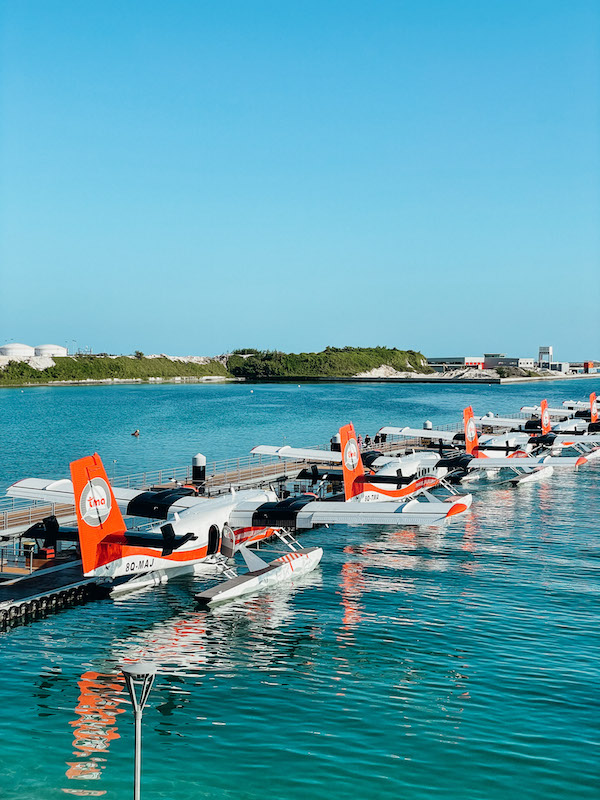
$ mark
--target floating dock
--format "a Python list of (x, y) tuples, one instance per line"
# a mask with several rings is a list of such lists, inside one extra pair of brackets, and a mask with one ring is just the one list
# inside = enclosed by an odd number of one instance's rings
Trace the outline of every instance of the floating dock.
[(87, 578), (83, 575), (81, 561), (72, 561), (52, 567), (44, 568), (23, 576), (16, 575), (13, 580), (6, 580), (0, 583), (0, 629), (9, 625), (34, 619), (67, 607), (87, 602), (105, 594), (100, 580), (96, 578)]

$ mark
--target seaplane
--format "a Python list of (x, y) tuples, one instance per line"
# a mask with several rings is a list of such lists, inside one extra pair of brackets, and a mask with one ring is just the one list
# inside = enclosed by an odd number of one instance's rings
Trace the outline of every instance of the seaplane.
[[(531, 453), (531, 447), (525, 450), (525, 443), (509, 437), (485, 437), (479, 440), (471, 406), (463, 411), (464, 433), (388, 426), (381, 428), (379, 434), (425, 439), (440, 452), (414, 451), (408, 455), (384, 455), (376, 451), (361, 452), (363, 466), (371, 470), (370, 475), (365, 474), (352, 490), (356, 498), (383, 496), (391, 497), (426, 495), (430, 498), (429, 490), (440, 485), (450, 492), (457, 492), (451, 484), (476, 480), (482, 477), (495, 478), (501, 469), (510, 469), (512, 483), (530, 482), (551, 474), (553, 466), (572, 467), (583, 465), (587, 459), (582, 456), (575, 458), (557, 458), (546, 452), (536, 458)], [(302, 461), (338, 464), (343, 459), (340, 452), (301, 448), (259, 445), (250, 451), (255, 454), (265, 454)], [(313, 482), (331, 480), (335, 475), (335, 470), (326, 468), (322, 471), (316, 469), (312, 471)]]
[[(351, 502), (382, 501), (398, 500), (423, 495), (429, 503), (433, 500), (428, 490), (442, 486), (455, 498), (447, 498), (446, 502), (451, 501), (457, 503), (470, 502), (468, 497), (463, 500), (446, 480), (449, 474), (449, 466), (434, 453), (413, 450), (401, 454), (384, 454), (376, 450), (358, 451), (356, 456), (361, 470), (350, 483), (344, 483), (346, 501)], [(299, 477), (310, 480), (319, 489), (324, 483), (341, 479), (341, 472), (338, 468), (346, 460), (343, 452), (285, 446), (258, 445), (251, 450), (251, 454), (269, 455), (296, 461), (305, 461), (313, 465), (311, 470), (302, 472)], [(318, 464), (331, 466), (318, 469)]]
[[(510, 430), (508, 437), (513, 443), (518, 443), (529, 452), (548, 452), (554, 454), (565, 449), (573, 449), (591, 460), (600, 457), (600, 450), (596, 448), (600, 443), (600, 424), (598, 416), (596, 393), (591, 393), (589, 400), (589, 410), (579, 409), (574, 412), (568, 409), (550, 408), (546, 400), (542, 400), (540, 406), (522, 407), (521, 411), (539, 415), (528, 420), (506, 417), (497, 417), (490, 413), (482, 417), (473, 417), (477, 425), (490, 428), (505, 428)], [(552, 424), (552, 418), (560, 417), (560, 422)], [(575, 413), (581, 414), (577, 419), (568, 416)], [(495, 439), (506, 440), (506, 434)]]
[(582, 410), (587, 412), (589, 406), (588, 402), (584, 401), (578, 401), (566, 400), (568, 401), (563, 401), (562, 405), (564, 409), (569, 410), (580, 411)]
[[(247, 489), (210, 498), (196, 496), (193, 490), (186, 487), (149, 491), (111, 487), (98, 453), (75, 461), (70, 464), (71, 479), (53, 481), (31, 478), (16, 482), (7, 491), (8, 496), (75, 505), (78, 529), (60, 528), (55, 518), (49, 517), (31, 533), (51, 544), (61, 541), (79, 541), (84, 575), (103, 578), (113, 594), (159, 584), (177, 575), (212, 573), (227, 579), (221, 586), (196, 596), (199, 601), (212, 605), (239, 597), (311, 571), (320, 563), (323, 552), (319, 547), (303, 548), (294, 536), (295, 532), (329, 524), (410, 526), (417, 525), (437, 525), (469, 509), (472, 495), (460, 495), (441, 501), (427, 496), (422, 503), (414, 498), (401, 502), (370, 490), (366, 481), (353, 426), (347, 425), (340, 429), (345, 496), (336, 502), (316, 500), (312, 494), (280, 499), (272, 489)], [(268, 540), (280, 543), (286, 550), (284, 555), (268, 564), (249, 547)], [(145, 530), (129, 530), (122, 515), (164, 521)], [(238, 576), (228, 563), (239, 551), (249, 571)]]
[[(510, 436), (484, 436), (480, 440), (472, 407), (470, 406), (463, 410), (463, 421), (464, 433), (438, 430), (387, 426), (380, 429), (379, 434), (392, 435), (407, 438), (418, 438), (427, 440), (431, 445), (439, 448), (440, 458), (436, 464), (449, 468), (448, 479), (454, 482), (466, 482), (479, 479), (481, 477), (496, 478), (502, 469), (508, 469), (512, 473), (508, 481), (515, 485), (535, 481), (551, 474), (554, 467), (580, 467), (589, 459), (583, 454), (577, 457), (554, 456), (546, 450), (537, 455), (533, 455), (532, 437), (528, 434), (515, 433)], [(451, 448), (450, 452), (444, 450), (444, 444)], [(547, 417), (542, 415), (547, 424)], [(498, 454), (499, 450), (504, 456)]]
[[(547, 412), (550, 417), (558, 417), (560, 420), (552, 425), (552, 431), (559, 433), (566, 433), (589, 434), (600, 432), (600, 423), (598, 420), (598, 410), (596, 393), (594, 392), (589, 395), (589, 404), (586, 404), (584, 408), (579, 407), (575, 408), (547, 408)], [(532, 407), (524, 406), (520, 410), (525, 413), (538, 414), (542, 411), (541, 407), (534, 406)]]

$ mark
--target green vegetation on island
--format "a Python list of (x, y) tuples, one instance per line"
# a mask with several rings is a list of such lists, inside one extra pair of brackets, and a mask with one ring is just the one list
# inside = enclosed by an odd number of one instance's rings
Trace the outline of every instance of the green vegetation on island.
[(265, 379), (289, 379), (333, 377), (349, 377), (388, 365), (399, 372), (408, 371), (423, 373), (430, 373), (434, 370), (427, 366), (426, 358), (420, 353), (412, 350), (407, 351), (384, 347), (369, 348), (347, 347), (342, 348), (328, 347), (323, 351), (316, 353), (285, 353), (277, 351), (238, 350), (229, 357), (227, 366), (230, 373), (236, 377), (254, 380)]
[(228, 377), (227, 369), (220, 361), (214, 360), (202, 364), (193, 362), (173, 361), (165, 357), (153, 358), (146, 358), (138, 351), (135, 357), (121, 356), (114, 357), (104, 356), (81, 355), (53, 358), (55, 365), (42, 370), (36, 370), (25, 362), (10, 361), (0, 372), (0, 385), (13, 385), (33, 383), (44, 383), (60, 381), (71, 382), (91, 380), (97, 381), (111, 379), (129, 380), (159, 378), (169, 380), (177, 377), (202, 378), (208, 376)]
[(298, 380), (306, 378), (347, 378), (382, 367), (389, 367), (399, 372), (431, 373), (424, 356), (416, 351), (382, 347), (370, 348), (346, 347), (342, 348), (328, 347), (323, 351), (315, 353), (284, 353), (279, 351), (239, 350), (230, 355), (225, 363), (225, 358), (215, 359), (202, 363), (190, 360), (172, 360), (166, 357), (148, 358), (139, 350), (133, 356), (79, 355), (53, 358), (54, 366), (38, 370), (25, 361), (11, 361), (0, 370), (0, 385), (14, 385), (115, 380), (186, 379), (199, 379), (210, 377), (232, 378), (251, 380)]

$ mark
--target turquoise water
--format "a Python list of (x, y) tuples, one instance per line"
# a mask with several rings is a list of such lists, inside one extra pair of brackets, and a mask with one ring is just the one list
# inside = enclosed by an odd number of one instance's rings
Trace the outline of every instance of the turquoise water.
[[(132, 786), (132, 720), (116, 667), (126, 657), (154, 658), (160, 673), (144, 716), (144, 798), (366, 798), (563, 798), (597, 798), (600, 732), (598, 598), (600, 590), (598, 464), (550, 476), (545, 482), (517, 489), (480, 489), (471, 513), (442, 529), (331, 528), (302, 535), (304, 544), (324, 544), (323, 566), (300, 582), (213, 613), (196, 610), (190, 596), (199, 579), (174, 580), (162, 588), (75, 608), (0, 634), (0, 796), (8, 800), (76, 796), (128, 797)], [(257, 442), (303, 444), (327, 441), (338, 426), (351, 418), (363, 435), (383, 425), (454, 421), (467, 401), (478, 411), (509, 411), (541, 399), (585, 398), (598, 385), (594, 380), (516, 386), (270, 385), (67, 387), (0, 390), (0, 487), (27, 475), (65, 476), (69, 460), (97, 449), (117, 474), (185, 463), (199, 450), (211, 458), (241, 455)], [(143, 433), (137, 441), (128, 434), (137, 427)]]

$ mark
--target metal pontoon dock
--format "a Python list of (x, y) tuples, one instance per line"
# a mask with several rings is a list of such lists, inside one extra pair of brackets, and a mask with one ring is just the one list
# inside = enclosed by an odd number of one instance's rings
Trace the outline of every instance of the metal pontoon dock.
[(81, 561), (72, 561), (25, 575), (15, 575), (13, 580), (7, 580), (0, 583), (0, 629), (10, 623), (21, 622), (73, 605), (85, 602), (102, 594), (101, 581), (96, 578), (87, 578), (83, 576)]

